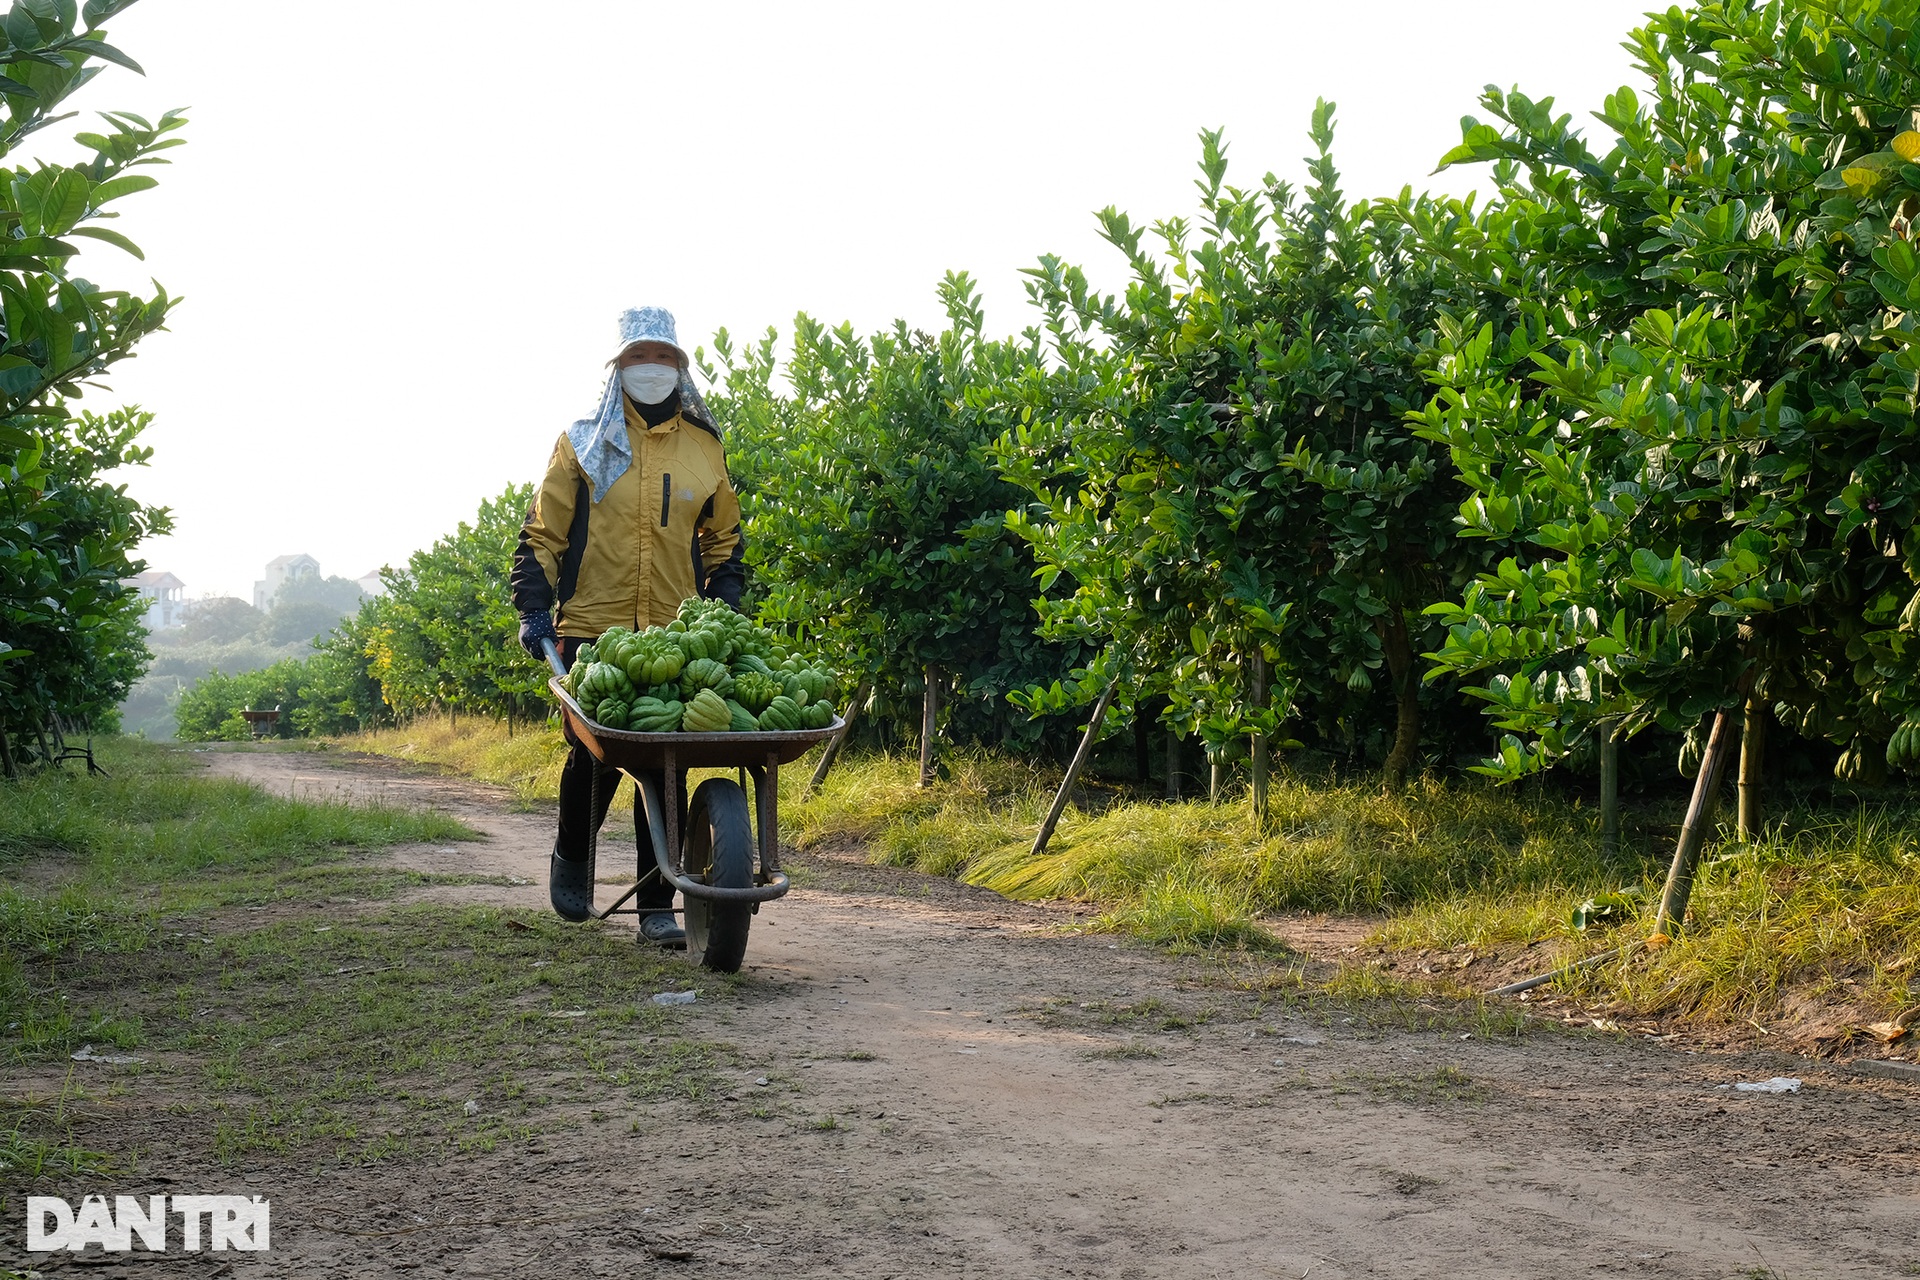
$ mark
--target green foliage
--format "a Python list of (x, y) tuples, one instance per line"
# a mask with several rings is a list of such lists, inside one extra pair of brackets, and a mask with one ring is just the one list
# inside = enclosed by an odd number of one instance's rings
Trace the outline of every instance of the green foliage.
[(473, 523), (461, 522), (455, 532), (410, 557), (405, 569), (382, 573), (387, 594), (368, 602), (358, 617), (363, 630), (324, 647), (344, 653), (360, 635), (368, 674), (379, 684), (385, 704), (396, 714), (412, 715), (433, 707), (484, 714), (523, 716), (543, 704), (548, 668), (530, 658), (516, 643), (518, 622), (507, 585), (513, 551), (532, 496), (532, 484), (519, 484), (482, 503)]
[[(1492, 160), (1501, 200), (1479, 216), (1465, 206), (1403, 212), (1423, 248), (1483, 283), (1489, 302), (1442, 325), (1439, 394), (1419, 418), (1422, 435), (1446, 444), (1472, 493), (1460, 510), (1464, 535), (1483, 540), (1490, 566), (1460, 600), (1433, 610), (1450, 631), (1436, 656), (1444, 669), (1473, 676), (1506, 740), (1489, 770), (1507, 777), (1542, 767), (1574, 748), (1596, 720), (1682, 729), (1731, 699), (1742, 670), (1757, 674), (1756, 693), (1794, 731), (1849, 747), (1844, 766), (1865, 774), (1901, 725), (1920, 719), (1920, 551), (1916, 392), (1920, 390), (1920, 263), (1913, 251), (1913, 220), (1920, 211), (1920, 78), (1913, 41), (1920, 4), (1766, 5), (1716, 1), (1652, 16), (1628, 43), (1651, 82), (1648, 101), (1622, 88), (1599, 115), (1617, 136), (1603, 155), (1586, 145), (1550, 102), (1490, 90), (1483, 103), (1499, 124), (1466, 123), (1464, 142), (1444, 161)], [(1891, 764), (1920, 764), (1896, 748)]]
[[(1322, 102), (1314, 114), (1311, 183), (1300, 196), (1269, 174), (1255, 191), (1226, 186), (1227, 159), (1218, 133), (1203, 134), (1200, 227), (1178, 217), (1142, 229), (1113, 208), (1100, 215), (1104, 237), (1125, 255), (1133, 276), (1122, 300), (1090, 293), (1084, 273), (1049, 256), (1028, 275), (1055, 361), (1011, 389), (1027, 419), (996, 451), (1005, 473), (1029, 492), (1029, 508), (1014, 522), (1043, 564), (1042, 581), (1071, 581), (1073, 594), (1041, 605), (1050, 635), (1076, 638), (1105, 651), (1073, 689), (1055, 685), (1026, 699), (1037, 710), (1089, 699), (1117, 675), (1125, 703), (1165, 693), (1176, 725), (1198, 731), (1219, 756), (1230, 741), (1303, 720), (1328, 747), (1389, 758), (1392, 779), (1404, 777), (1420, 732), (1414, 649), (1421, 609), (1464, 583), (1472, 561), (1453, 535), (1451, 471), (1443, 452), (1406, 429), (1404, 414), (1427, 394), (1422, 377), (1436, 311), (1466, 292), (1451, 269), (1409, 249), (1403, 224), (1343, 200), (1331, 157), (1332, 105)], [(1259, 654), (1272, 666), (1267, 694), (1259, 697), (1249, 662)]]
[[(281, 735), (327, 735), (366, 731), (434, 709), (516, 719), (546, 715), (546, 666), (530, 659), (516, 643), (517, 620), (506, 588), (511, 556), (531, 493), (531, 485), (518, 485), (481, 504), (476, 520), (410, 557), (405, 569), (383, 572), (387, 594), (362, 601), (358, 613), (339, 622), (305, 660), (284, 659), (262, 670), (232, 674), (211, 672), (181, 694), (174, 713), (181, 740), (241, 739), (250, 736), (240, 709), (281, 707)], [(259, 623), (268, 628), (282, 611), (306, 607), (312, 596), (294, 592)]]
[(761, 619), (874, 681), (876, 697), (868, 715), (916, 734), (926, 671), (949, 688), (941, 697), (942, 728), (953, 741), (1034, 744), (1045, 731), (1008, 707), (1008, 692), (1065, 673), (1079, 650), (1035, 639), (1031, 558), (1021, 540), (1006, 528), (1006, 512), (1022, 495), (999, 476), (985, 451), (1009, 423), (991, 390), (1035, 367), (1040, 354), (1035, 343), (988, 341), (974, 284), (964, 273), (948, 275), (940, 287), (950, 326), (936, 337), (897, 324), (891, 332), (860, 338), (846, 325), (831, 330), (804, 315), (796, 318), (788, 398), (773, 388), (771, 341), (737, 351), (723, 332), (716, 341), (722, 391), (715, 403), (729, 421), (730, 459), (741, 465), (750, 560)]
[[(13, 232), (0, 238), (0, 578), (0, 761), (10, 774), (18, 757), (40, 751), (50, 721), (106, 722), (146, 656), (139, 639), (137, 603), (119, 581), (145, 567), (134, 551), (144, 537), (167, 530), (166, 512), (141, 505), (102, 477), (116, 467), (145, 463), (149, 452), (134, 443), (150, 416), (128, 408), (97, 416), (71, 406), (84, 386), (126, 355), (140, 338), (162, 327), (174, 301), (161, 289), (149, 298), (99, 288), (70, 271), (78, 239), (97, 239), (139, 256), (133, 242), (99, 224), (118, 216), (109, 203), (156, 184), (141, 168), (167, 162), (158, 154), (182, 142), (171, 135), (185, 120), (170, 112), (155, 125), (131, 115), (108, 113), (105, 132), (75, 136), (88, 158), (72, 165), (14, 165), (0, 182), (0, 222)], [(0, 155), (11, 157), (23, 138), (60, 118), (57, 109), (108, 62), (134, 67), (97, 26), (131, 1), (93, 0), (81, 9), (68, 0), (19, 0), (0, 19)]]
[[(188, 605), (182, 625), (149, 633), (145, 639), (153, 658), (120, 707), (122, 731), (162, 740), (176, 736), (178, 701), (203, 675), (243, 676), (286, 661), (305, 661), (316, 654), (316, 645), (355, 617), (365, 597), (358, 583), (337, 577), (297, 579), (284, 585), (265, 614), (234, 597), (200, 601)], [(334, 644), (301, 678), (295, 706), (317, 699), (334, 708), (317, 732), (340, 732), (378, 723), (382, 708), (378, 687), (365, 676), (365, 659), (343, 664), (340, 646)], [(254, 684), (242, 682), (217, 695), (227, 709), (212, 720), (213, 725), (243, 705), (275, 706), (286, 691), (256, 692)], [(207, 714), (204, 706), (190, 713), (202, 738)], [(212, 688), (197, 691), (204, 701)]]

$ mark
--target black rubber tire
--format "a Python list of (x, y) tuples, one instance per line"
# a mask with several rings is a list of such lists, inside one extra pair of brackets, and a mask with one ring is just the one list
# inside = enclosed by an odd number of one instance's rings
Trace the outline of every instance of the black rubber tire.
[[(717, 887), (745, 888), (753, 885), (754, 845), (746, 795), (734, 780), (711, 777), (699, 785), (690, 802), (685, 848), (685, 874), (690, 878)], [(752, 903), (721, 902), (685, 895), (684, 918), (689, 955), (711, 971), (736, 973), (743, 963), (752, 917)]]

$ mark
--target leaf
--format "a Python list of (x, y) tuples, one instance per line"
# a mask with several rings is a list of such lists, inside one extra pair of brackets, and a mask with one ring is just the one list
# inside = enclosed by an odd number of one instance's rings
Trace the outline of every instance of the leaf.
[(1870, 195), (1883, 183), (1884, 178), (1880, 170), (1855, 164), (1842, 170), (1841, 178), (1847, 189), (1853, 195), (1862, 197)]
[(96, 208), (122, 196), (157, 186), (158, 180), (148, 175), (132, 174), (123, 174), (92, 187), (92, 203)]
[(85, 39), (69, 42), (65, 48), (118, 65), (144, 76), (144, 69), (130, 57), (118, 49), (99, 40)]
[(91, 184), (76, 170), (67, 169), (60, 172), (50, 185), (45, 195), (40, 212), (41, 223), (47, 234), (57, 236), (70, 231), (87, 211)]
[(70, 235), (88, 237), (112, 244), (129, 253), (137, 259), (144, 260), (144, 254), (136, 244), (122, 234), (105, 228), (93, 227), (76, 227), (69, 233)]
[(1903, 160), (1910, 163), (1920, 163), (1920, 132), (1908, 130), (1897, 135), (1890, 144), (1890, 149)]

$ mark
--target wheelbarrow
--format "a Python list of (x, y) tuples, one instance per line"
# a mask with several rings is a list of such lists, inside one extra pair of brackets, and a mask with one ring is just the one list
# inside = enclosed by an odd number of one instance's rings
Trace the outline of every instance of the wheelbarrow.
[[(751, 921), (760, 904), (786, 895), (791, 884), (778, 859), (778, 769), (845, 726), (842, 716), (820, 729), (755, 732), (642, 732), (612, 729), (594, 722), (561, 682), (567, 670), (553, 641), (542, 643), (546, 658), (556, 674), (548, 683), (575, 735), (599, 761), (632, 777), (650, 840), (654, 864), (648, 867), (644, 847), (637, 853), (636, 884), (595, 918), (641, 913), (625, 906), (655, 876), (673, 885), (684, 897), (683, 919), (689, 955), (711, 970), (736, 973), (744, 960)], [(709, 778), (701, 783), (690, 798), (683, 832), (678, 791), (687, 768), (735, 768), (739, 779)], [(591, 885), (597, 840), (588, 845), (588, 880)], [(755, 799), (750, 811), (744, 785), (750, 777)]]

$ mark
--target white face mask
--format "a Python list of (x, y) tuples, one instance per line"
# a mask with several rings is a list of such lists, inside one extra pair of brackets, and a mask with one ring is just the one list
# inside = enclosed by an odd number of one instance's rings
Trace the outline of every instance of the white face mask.
[(672, 366), (648, 363), (630, 366), (621, 370), (621, 381), (625, 392), (637, 402), (648, 405), (657, 405), (669, 397), (679, 385), (680, 371)]

